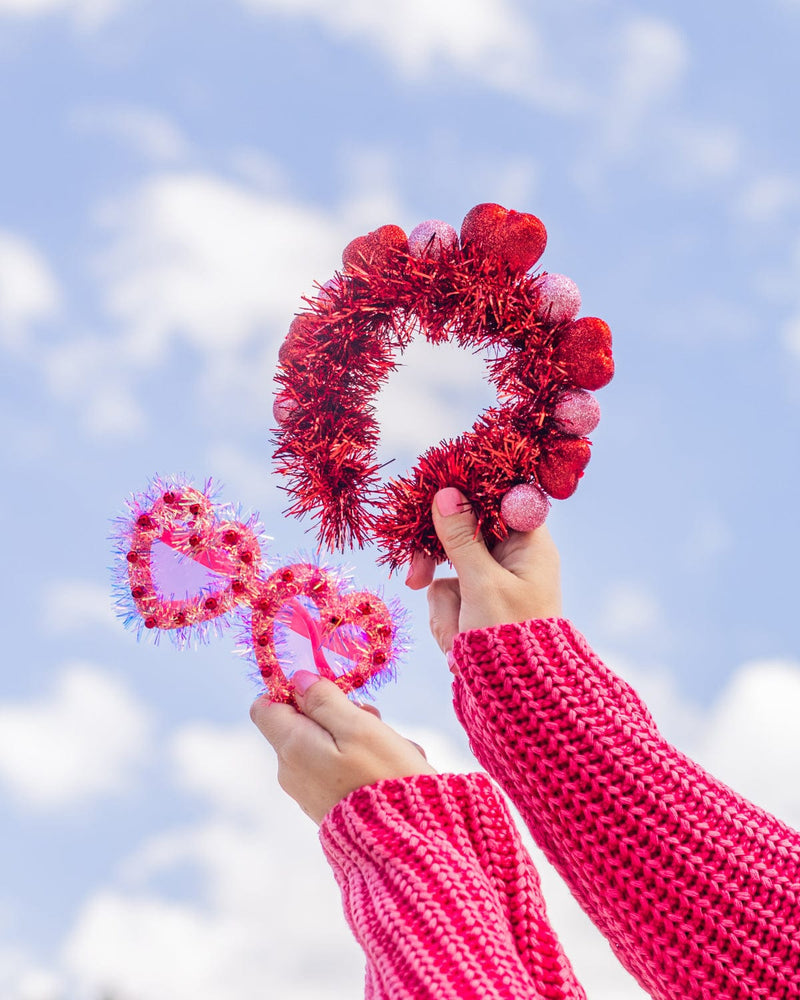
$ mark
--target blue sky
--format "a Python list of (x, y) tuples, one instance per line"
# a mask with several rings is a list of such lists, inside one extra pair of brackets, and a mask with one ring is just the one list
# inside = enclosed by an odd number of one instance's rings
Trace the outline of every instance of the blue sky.
[[(549, 521), (563, 553), (566, 611), (603, 654), (643, 692), (666, 733), (751, 797), (798, 824), (796, 711), (800, 705), (796, 604), (800, 351), (800, 178), (797, 121), (800, 2), (692, 4), (570, 0), (538, 4), (508, 1), (198, 0), (0, 0), (0, 332), (6, 653), (0, 679), (0, 994), (13, 1000), (97, 1000), (110, 989), (122, 1000), (357, 996), (362, 968), (309, 822), (275, 787), (272, 759), (246, 721), (252, 688), (227, 639), (193, 653), (135, 643), (109, 612), (109, 521), (155, 472), (221, 479), (226, 497), (260, 511), (276, 555), (290, 556), (309, 544), (304, 525), (286, 522), (270, 466), (271, 382), (278, 348), (302, 296), (332, 275), (348, 240), (387, 222), (412, 227), (432, 216), (456, 225), (473, 204), (490, 200), (541, 216), (550, 234), (542, 267), (572, 276), (583, 293), (583, 314), (605, 317), (614, 332), (617, 376), (599, 395), (603, 413), (587, 473), (573, 499), (555, 505)], [(383, 456), (405, 469), (426, 445), (464, 429), (491, 399), (479, 358), (415, 343), (382, 398)], [(448, 673), (426, 632), (425, 599), (384, 578), (370, 552), (346, 554), (361, 583), (403, 596), (417, 641), (396, 685), (379, 696), (386, 716), (425, 745), (440, 768), (471, 766), (449, 706)], [(640, 996), (545, 869), (552, 912), (593, 998)]]

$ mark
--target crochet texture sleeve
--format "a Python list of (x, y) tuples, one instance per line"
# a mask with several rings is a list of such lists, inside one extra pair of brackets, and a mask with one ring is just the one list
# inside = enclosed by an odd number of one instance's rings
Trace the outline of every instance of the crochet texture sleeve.
[(366, 1000), (586, 1000), (547, 918), (536, 871), (519, 838), (501, 795), (484, 774), (425, 775), (383, 781), (353, 791), (326, 816), (320, 828), (321, 844), (342, 892), (346, 917), (367, 958)]
[(800, 834), (739, 796), (665, 741), (636, 693), (602, 664), (571, 624), (560, 620), (542, 620), (463, 633), (455, 639), (453, 654), (460, 673), (454, 684), (456, 709), (478, 759), (513, 799), (537, 841), (629, 971), (657, 1000), (735, 1000), (800, 998)]

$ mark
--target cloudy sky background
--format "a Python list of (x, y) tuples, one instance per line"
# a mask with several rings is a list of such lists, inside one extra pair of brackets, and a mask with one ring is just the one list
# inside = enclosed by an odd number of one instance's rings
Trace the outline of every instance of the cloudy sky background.
[[(609, 661), (641, 690), (666, 734), (730, 783), (793, 824), (800, 824), (800, 656), (796, 632), (800, 383), (800, 176), (797, 121), (800, 2), (700, 3), (603, 0), (383, 0), (0, 0), (0, 383), (5, 653), (0, 677), (0, 995), (11, 1000), (264, 1000), (342, 1000), (360, 995), (362, 966), (309, 820), (276, 787), (271, 753), (246, 719), (253, 688), (227, 639), (193, 653), (138, 643), (115, 622), (109, 601), (109, 521), (155, 472), (213, 476), (225, 483), (225, 496), (260, 511), (278, 555), (309, 545), (304, 526), (282, 520), (283, 498), (270, 474), (271, 379), (278, 347), (303, 294), (332, 275), (347, 241), (382, 224), (442, 218), (457, 226), (470, 206), (488, 200), (540, 215), (551, 235), (543, 267), (572, 276), (583, 290), (584, 314), (603, 316), (614, 330), (618, 375), (600, 395), (603, 414), (588, 472), (574, 498), (555, 506), (550, 522), (562, 550), (567, 612)], [(383, 456), (405, 469), (425, 446), (464, 429), (490, 398), (479, 358), (415, 344), (382, 398)], [(423, 744), (441, 770), (472, 766), (449, 705), (449, 674), (426, 632), (425, 600), (386, 580), (369, 551), (348, 557), (361, 582), (401, 595), (412, 616), (417, 644), (396, 685), (379, 696), (385, 716)], [(552, 915), (593, 1000), (642, 996), (543, 864)]]

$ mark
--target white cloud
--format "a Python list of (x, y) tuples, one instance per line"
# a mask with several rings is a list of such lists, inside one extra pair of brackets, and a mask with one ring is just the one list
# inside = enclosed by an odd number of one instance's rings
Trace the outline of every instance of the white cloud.
[(0, 230), (0, 343), (13, 348), (24, 346), (30, 337), (31, 328), (40, 322), (52, 318), (57, 312), (60, 302), (60, 291), (56, 280), (46, 259), (30, 242), (8, 231)]
[(80, 405), (84, 427), (95, 437), (114, 438), (135, 436), (147, 422), (137, 389), (139, 375), (163, 362), (172, 348), (188, 348), (195, 381), (187, 387), (178, 354), (172, 360), (175, 380), (193, 403), (197, 394), (216, 424), (227, 421), (261, 427), (272, 421), (270, 386), (278, 347), (295, 313), (303, 307), (302, 295), (315, 293), (315, 282), (325, 282), (341, 264), (341, 251), (354, 235), (402, 218), (386, 174), (361, 175), (367, 163), (375, 164), (377, 153), (364, 150), (351, 154), (362, 165), (352, 173), (354, 196), (328, 212), (267, 189), (264, 160), (259, 160), (260, 181), (244, 183), (201, 172), (159, 172), (150, 177), (127, 196), (105, 204), (98, 214), (105, 231), (104, 244), (96, 255), (96, 269), (109, 322), (106, 336), (78, 335), (43, 352), (42, 365), (54, 394)]
[(84, 398), (85, 405), (82, 421), (84, 426), (91, 436), (100, 439), (117, 439), (134, 437), (142, 431), (147, 423), (145, 412), (129, 387), (123, 384), (121, 379), (117, 384), (105, 383), (93, 387), (89, 395)]
[(63, 12), (73, 17), (80, 28), (91, 28), (97, 26), (122, 5), (123, 0), (0, 0), (0, 16), (12, 16), (29, 19)]
[[(258, 510), (269, 534), (278, 528), (283, 538), (292, 531), (292, 527), (284, 523), (282, 518), (270, 523), (267, 512), (271, 510), (282, 510), (286, 505), (287, 499), (285, 493), (281, 492), (275, 477), (270, 476), (268, 470), (268, 454), (262, 446), (255, 454), (227, 441), (220, 440), (210, 445), (207, 451), (207, 468), (224, 487), (224, 495), (233, 502), (242, 503), (245, 508)], [(269, 554), (284, 557), (289, 554), (282, 542), (278, 549), (270, 545)], [(273, 422), (271, 416), (260, 423), (262, 428)]]
[(633, 140), (635, 131), (644, 117), (657, 105), (672, 94), (682, 79), (688, 64), (688, 49), (682, 34), (669, 22), (655, 17), (637, 17), (629, 21), (620, 32), (618, 43), (619, 66), (609, 108), (610, 125), (607, 140), (612, 147), (623, 147)]
[(717, 513), (709, 511), (696, 511), (687, 525), (687, 533), (682, 549), (685, 565), (693, 571), (701, 570), (717, 565), (721, 556), (731, 551), (734, 541), (734, 535), (728, 523)]
[(40, 809), (72, 807), (102, 796), (122, 793), (129, 787), (148, 750), (151, 724), (147, 712), (129, 690), (103, 670), (88, 664), (75, 663), (65, 667), (54, 680), (49, 694), (37, 700), (0, 703), (0, 780), (14, 796), (29, 806)]
[(795, 315), (786, 322), (783, 327), (781, 333), (781, 339), (784, 346), (789, 352), (800, 359), (800, 315)]
[(633, 582), (623, 581), (611, 586), (605, 600), (604, 608), (600, 617), (608, 634), (616, 639), (633, 637), (650, 634), (661, 625), (663, 616), (658, 600), (644, 585)]
[(665, 177), (672, 185), (678, 184), (683, 185), (714, 180), (718, 181), (733, 174), (740, 164), (742, 157), (742, 143), (740, 134), (732, 127), (715, 123), (680, 120), (665, 129), (665, 140), (672, 152), (664, 165)]
[[(373, 149), (352, 150), (352, 196), (330, 211), (292, 199), (279, 189), (282, 180), (261, 157), (255, 165), (248, 157), (247, 183), (203, 172), (171, 171), (154, 173), (126, 196), (109, 201), (95, 212), (103, 230), (94, 260), (102, 306), (107, 314), (103, 336), (79, 330), (59, 343), (43, 344), (37, 358), (54, 395), (79, 407), (81, 423), (89, 435), (106, 440), (139, 435), (148, 422), (139, 393), (138, 380), (175, 350), (171, 368), (188, 404), (201, 401), (217, 427), (227, 421), (262, 428), (272, 420), (270, 386), (278, 347), (295, 313), (304, 307), (302, 299), (341, 267), (342, 248), (355, 236), (388, 222), (403, 222), (402, 212), (394, 195), (389, 160)], [(0, 300), (0, 335), (21, 336), (27, 324), (53, 310), (56, 296), (37, 255), (18, 241), (10, 241), (6, 262), (0, 241), (0, 294), (7, 283), (12, 292)], [(189, 384), (180, 363), (185, 360), (193, 376)]]
[(167, 162), (180, 159), (188, 153), (187, 142), (177, 126), (162, 113), (145, 107), (122, 104), (96, 104), (78, 108), (70, 116), (69, 121), (73, 128), (83, 131), (104, 133), (117, 138), (146, 159), (157, 162)]
[(144, 410), (134, 394), (131, 380), (134, 373), (118, 341), (112, 337), (104, 338), (87, 335), (79, 335), (50, 346), (40, 352), (42, 369), (52, 392), (59, 399), (77, 404), (80, 411), (80, 422), (89, 435), (98, 439), (114, 439), (129, 438), (141, 432), (147, 423)]
[(745, 664), (736, 674), (711, 712), (706, 724), (702, 749), (699, 758), (707, 768), (738, 791), (796, 828), (800, 828), (800, 786), (797, 779), (797, 765), (800, 760), (800, 728), (797, 723), (800, 706), (800, 663), (786, 660), (761, 660)]
[(762, 274), (762, 283), (763, 293), (770, 299), (784, 306), (788, 303), (789, 313), (780, 330), (780, 343), (796, 359), (800, 358), (800, 295), (798, 291), (800, 280), (800, 240), (795, 240), (789, 260), (783, 267)]
[(574, 81), (561, 77), (557, 63), (551, 63), (548, 48), (541, 40), (533, 24), (506, 0), (439, 0), (435, 4), (424, 0), (386, 0), (378, 5), (368, 0), (343, 0), (334, 6), (324, 0), (239, 0), (250, 10), (315, 20), (335, 37), (346, 40), (355, 39), (375, 48), (406, 78), (417, 80), (439, 73), (455, 71), (480, 80), (492, 88), (517, 95), (531, 102), (559, 111), (573, 111), (586, 99)]
[[(178, 790), (198, 797), (208, 807), (204, 819), (194, 826), (167, 831), (150, 838), (122, 869), (120, 886), (100, 890), (83, 905), (62, 952), (67, 975), (91, 996), (110, 987), (138, 1000), (162, 1000), (165, 994), (204, 1000), (261, 1000), (266, 995), (296, 1000), (345, 1000), (362, 990), (363, 959), (342, 917), (339, 893), (317, 842), (316, 828), (276, 785), (272, 750), (253, 727), (220, 728), (196, 723), (177, 732), (170, 753), (172, 775)], [(159, 876), (188, 867), (197, 872), (201, 898), (195, 902), (175, 902), (157, 888)]]
[(113, 609), (109, 586), (82, 579), (57, 580), (46, 587), (43, 598), (44, 624), (48, 631), (58, 634), (68, 633), (98, 626), (117, 628), (118, 624)]
[(711, 342), (723, 345), (746, 342), (761, 330), (761, 319), (743, 299), (725, 299), (701, 290), (699, 293), (660, 311), (658, 316), (653, 319), (651, 330), (663, 338), (680, 343), (682, 348), (689, 347), (705, 349)]
[(275, 325), (283, 334), (304, 293), (312, 293), (315, 276), (325, 281), (339, 264), (345, 240), (335, 220), (322, 211), (280, 198), (273, 198), (219, 177), (199, 172), (162, 174), (152, 177), (128, 198), (108, 206), (102, 216), (111, 233), (109, 246), (97, 264), (104, 283), (107, 310), (123, 329), (125, 353), (133, 360), (149, 363), (158, 361), (172, 339), (179, 336), (209, 355), (222, 355), (239, 349), (255, 334)]
[(59, 1000), (62, 996), (59, 979), (57, 975), (39, 966), (33, 958), (20, 949), (2, 945), (0, 949), (0, 995), (6, 1000)]
[(767, 226), (780, 222), (785, 214), (800, 206), (800, 182), (797, 177), (778, 173), (771, 173), (756, 177), (750, 181), (741, 194), (737, 207), (739, 214), (747, 221)]
[[(483, 358), (453, 344), (430, 345), (420, 334), (399, 358), (400, 369), (390, 375), (378, 398), (376, 410), (381, 429), (379, 456), (383, 462), (401, 455), (404, 461), (410, 456), (414, 458), (426, 448), (446, 438), (455, 437), (468, 430), (482, 409), (496, 401), (496, 393), (485, 381), (486, 367)], [(394, 475), (404, 471), (401, 465), (386, 470), (385, 475)]]

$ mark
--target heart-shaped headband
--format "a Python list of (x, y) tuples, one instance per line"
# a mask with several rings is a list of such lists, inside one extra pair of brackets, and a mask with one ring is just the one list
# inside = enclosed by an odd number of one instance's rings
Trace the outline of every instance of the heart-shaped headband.
[(294, 702), (292, 675), (295, 668), (311, 669), (334, 682), (347, 693), (369, 685), (374, 687), (391, 676), (403, 645), (399, 624), (404, 612), (394, 601), (391, 608), (374, 592), (349, 590), (346, 574), (310, 560), (270, 569), (263, 556), (267, 536), (255, 515), (244, 519), (233, 507), (215, 501), (216, 489), (209, 479), (201, 490), (177, 476), (166, 480), (155, 479), (148, 490), (127, 499), (128, 514), (117, 520), (114, 535), (116, 543), (115, 588), (117, 610), (127, 626), (157, 638), (165, 631), (180, 646), (207, 639), (211, 629), (220, 633), (234, 620), (245, 621), (239, 644), (253, 659), (273, 701)]

